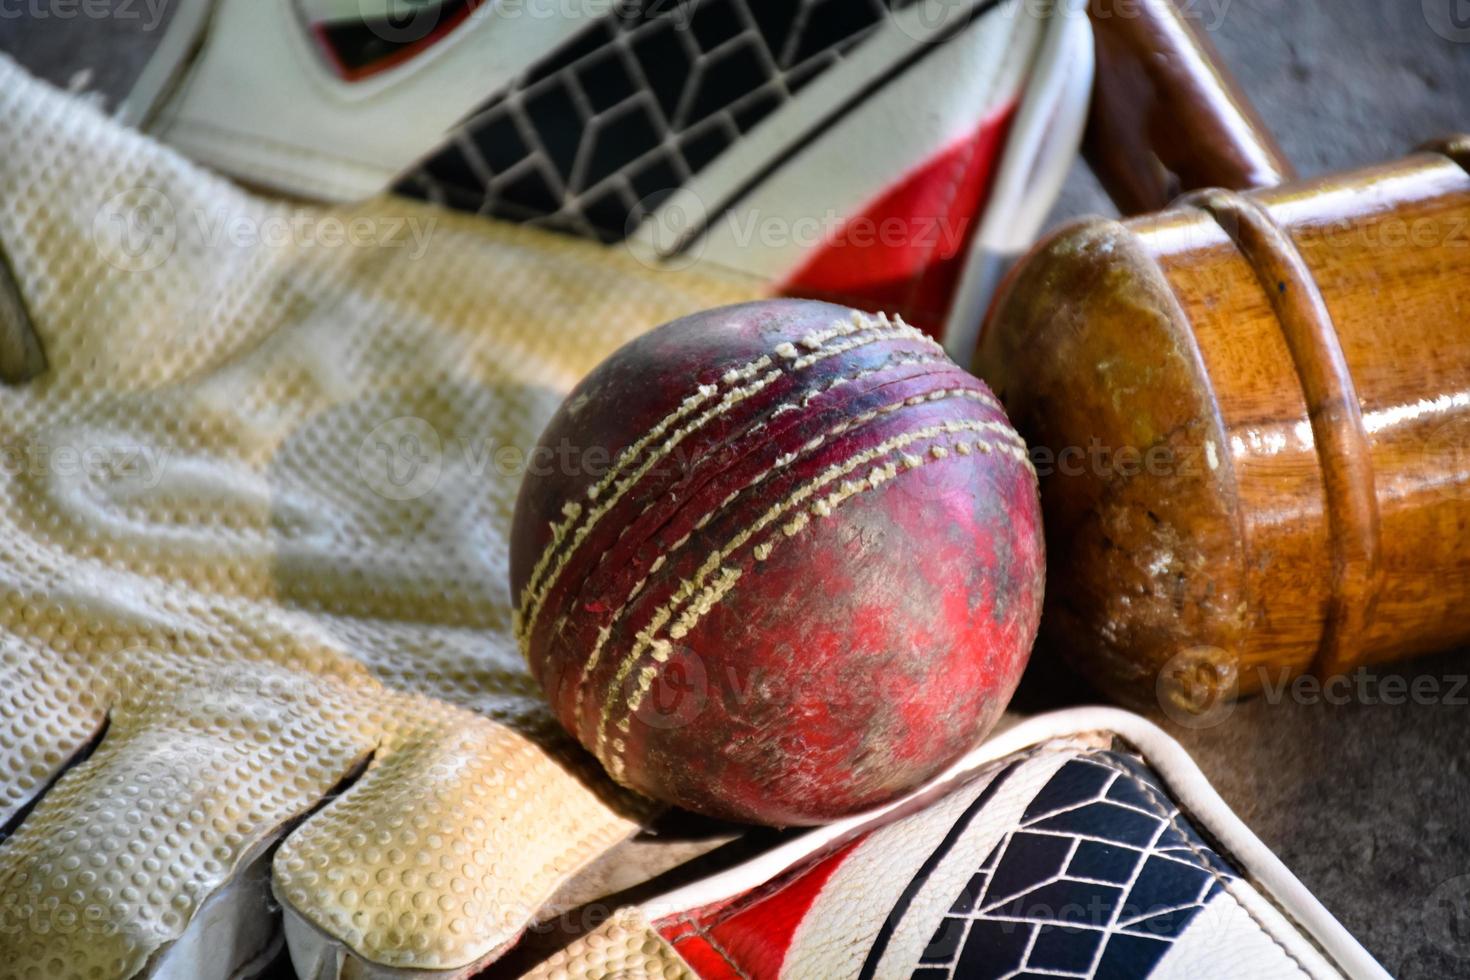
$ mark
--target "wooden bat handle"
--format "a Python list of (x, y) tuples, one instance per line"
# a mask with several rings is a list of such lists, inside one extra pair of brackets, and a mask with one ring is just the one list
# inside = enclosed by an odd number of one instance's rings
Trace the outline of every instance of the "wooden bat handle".
[(1119, 209), (1127, 216), (1162, 209), (1183, 192), (1211, 187), (1240, 190), (1274, 186), (1294, 178), (1295, 172), (1203, 33), (1181, 13), (1173, 0), (1089, 0), (1089, 10), (1097, 45), (1097, 82), (1083, 150), (1093, 170)]
[(1131, 703), (1205, 707), (1309, 670), (1330, 679), (1365, 665), (1470, 644), (1470, 346), (1470, 139), (1446, 140), (1397, 162), (1251, 192), (1214, 190), (1186, 196), (1171, 210), (1122, 222), (1094, 218), (1059, 230), (1019, 264), (999, 292), (974, 362), (1030, 445), (1039, 471), (1049, 563), (1042, 643), (1065, 652), (1104, 689)]

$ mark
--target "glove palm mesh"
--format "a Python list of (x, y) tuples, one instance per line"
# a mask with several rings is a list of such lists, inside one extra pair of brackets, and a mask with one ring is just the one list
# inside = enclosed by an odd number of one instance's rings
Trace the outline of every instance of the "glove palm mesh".
[(562, 880), (635, 827), (626, 801), (561, 742), (511, 640), (505, 542), (525, 453), (565, 390), (613, 348), (642, 329), (697, 309), (753, 296), (753, 283), (653, 272), (623, 252), (384, 199), (350, 209), (302, 209), (251, 197), (0, 62), (0, 239), (49, 364), (37, 380), (0, 390), (0, 821), (0, 972), (17, 977), (124, 977), (159, 966), (204, 904), (284, 835), (272, 865), (274, 891), (298, 929), (318, 930), (371, 964), (456, 971), (502, 951)]

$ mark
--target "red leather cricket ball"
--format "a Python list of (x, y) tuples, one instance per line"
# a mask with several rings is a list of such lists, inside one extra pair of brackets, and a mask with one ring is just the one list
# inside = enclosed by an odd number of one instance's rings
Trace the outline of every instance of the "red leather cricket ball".
[(901, 321), (819, 302), (775, 299), (708, 311), (667, 324), (617, 350), (568, 396), (530, 456), (514, 519), (510, 567), (519, 644), (562, 723), (624, 786), (710, 816), (777, 825), (809, 825), (877, 806), (921, 785), (978, 743), (997, 720), (1019, 679), (1037, 629), (1045, 580), (1037, 480), (1024, 444), (985, 385), (955, 365), (930, 338)]

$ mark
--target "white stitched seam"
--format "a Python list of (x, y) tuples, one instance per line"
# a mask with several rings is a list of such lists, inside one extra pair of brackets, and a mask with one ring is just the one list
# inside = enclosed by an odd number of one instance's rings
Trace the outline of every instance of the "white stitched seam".
[[(904, 408), (954, 397), (968, 398), (988, 405), (992, 401), (982, 390), (971, 388), (949, 388), (910, 397), (847, 419), (821, 434), (809, 440), (795, 451), (783, 455), (743, 487), (731, 492), (720, 504), (702, 517), (695, 529), (701, 528), (720, 513), (740, 494), (756, 488), (773, 474), (820, 447), (828, 439), (842, 435), (879, 417), (893, 413)], [(579, 675), (572, 718), (579, 727), (587, 682), (598, 664), (605, 644), (619, 619), (653, 574), (690, 539), (686, 534), (658, 557), (645, 574), (632, 588), (628, 596), (613, 614), (606, 627), (600, 630), (593, 648)], [(986, 431), (995, 432), (1025, 448), (1007, 425), (985, 422)], [(969, 443), (960, 443), (966, 448), (958, 450), (965, 456), (969, 453)], [(767, 548), (765, 554), (757, 554), (758, 560), (764, 560), (769, 553)]]
[[(703, 583), (728, 557), (786, 513), (829, 484), (885, 456), (894, 457), (858, 482), (844, 481), (837, 490), (817, 502), (829, 513), (847, 500), (896, 476), (900, 465), (906, 471), (946, 457), (933, 455), (927, 460), (902, 450), (912, 442), (965, 432), (981, 432), (988, 423), (965, 420), (942, 423), (894, 437), (826, 471), (779, 502), (722, 548), (713, 552), (691, 580), (686, 580), (665, 605), (655, 612), (648, 626), (637, 634), (635, 644), (609, 684), (594, 751), (615, 778), (621, 778), (624, 768), (621, 752), (625, 745), (614, 745), (618, 753), (610, 758), (605, 754), (614, 701), (613, 696), (649, 648), (656, 663), (667, 661), (673, 644), (655, 636), (682, 605), (690, 607), (669, 632), (676, 639), (684, 634), (732, 589), (742, 573), (735, 569), (721, 569), (721, 574), (710, 586)], [(630, 730), (631, 719), (656, 674), (656, 667), (644, 666), (639, 673), (638, 688), (628, 699), (627, 709), (617, 728), (625, 734)], [(807, 511), (799, 511), (764, 543), (773, 548), (781, 539), (795, 536), (811, 522)], [(991, 447), (1026, 460), (1026, 451), (1008, 443)]]
[(1221, 887), (1224, 894), (1238, 905), (1304, 975), (1311, 976), (1310, 972), (1253, 910), (1229, 893), (1228, 882), (1179, 823), (1181, 812), (1178, 808), (1161, 798), (1153, 786), (1133, 772), (1111, 760), (1106, 753), (1088, 753), (1080, 756), (1097, 762), (1130, 780), (1164, 813), (1168, 813), (1167, 822), (1198, 860), (1200, 865)]
[[(723, 399), (692, 422), (676, 431), (663, 446), (631, 475), (617, 482), (613, 495), (589, 512), (576, 502), (569, 502), (562, 508), (567, 520), (558, 528), (553, 528), (553, 538), (538, 563), (538, 569), (549, 561), (557, 545), (565, 542), (566, 531), (586, 512), (587, 522), (578, 527), (554, 567), (534, 589), (535, 570), (523, 591), (521, 607), (517, 612), (514, 626), (523, 654), (529, 655), (528, 644), (548, 595), (578, 547), (630, 487), (666, 458), (678, 443), (739, 402), (755, 394), (785, 374), (778, 367), (753, 384), (727, 393)], [(937, 347), (933, 340), (895, 317), (896, 327), (885, 330), (889, 318), (880, 315), (880, 319), (862, 318), (877, 331), (871, 337), (852, 340), (831, 348), (824, 347), (816, 354), (794, 358), (796, 370), (801, 370), (820, 360), (869, 344), (890, 340), (920, 340)], [(588, 490), (589, 499), (597, 499), (602, 489), (601, 482)], [(784, 344), (776, 348), (777, 356), (785, 356), (783, 349), (794, 345)], [(855, 328), (842, 336), (860, 333), (869, 328)], [(853, 323), (863, 316), (855, 311)], [(726, 373), (727, 378), (744, 370)], [(628, 458), (628, 454), (620, 454), (619, 460)]]

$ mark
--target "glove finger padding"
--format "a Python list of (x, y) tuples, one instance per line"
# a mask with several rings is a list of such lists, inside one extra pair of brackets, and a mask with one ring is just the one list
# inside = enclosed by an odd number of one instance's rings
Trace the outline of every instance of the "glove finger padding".
[(287, 839), (274, 858), (275, 893), (283, 904), (296, 967), (311, 976), (306, 965), (343, 948), (378, 964), (406, 968), (463, 969), (483, 964), (504, 951), (550, 896), (551, 889), (632, 831), (632, 824), (604, 806), (549, 753), (514, 730), (428, 698), (412, 698), (401, 703), (408, 724), (395, 734), (361, 780)]
[(7, 836), (26, 814), (31, 804), (106, 727), (106, 709), (93, 694), (91, 672), (67, 661), (6, 637), (0, 640), (0, 748), (0, 842)]
[(27, 386), (0, 388), (0, 831), (0, 949), (7, 973), (22, 977), (229, 976), (269, 950), (266, 865), (302, 972), (468, 971), (506, 948), (563, 880), (634, 829), (645, 805), (612, 786), (558, 732), (514, 646), (505, 577), (513, 494), (527, 465), (607, 466), (590, 453), (543, 461), (526, 456), (563, 390), (636, 332), (694, 310), (756, 296), (755, 283), (649, 270), (624, 252), (385, 199), (346, 210), (292, 208), (247, 196), (0, 62), (0, 240), (49, 367)]
[[(158, 962), (161, 952), (182, 934), (195, 911), (292, 821), (306, 814), (373, 751), (371, 731), (351, 722), (361, 698), (353, 688), (371, 682), (361, 675), (357, 685), (259, 664), (235, 671), (189, 657), (164, 657), (133, 651), (92, 672), (89, 694), (107, 708), (107, 731), (90, 756), (67, 771), (41, 798), (0, 850), (0, 922), (4, 925), (7, 968), (17, 977), (131, 976)], [(64, 718), (73, 705), (58, 704)]]

